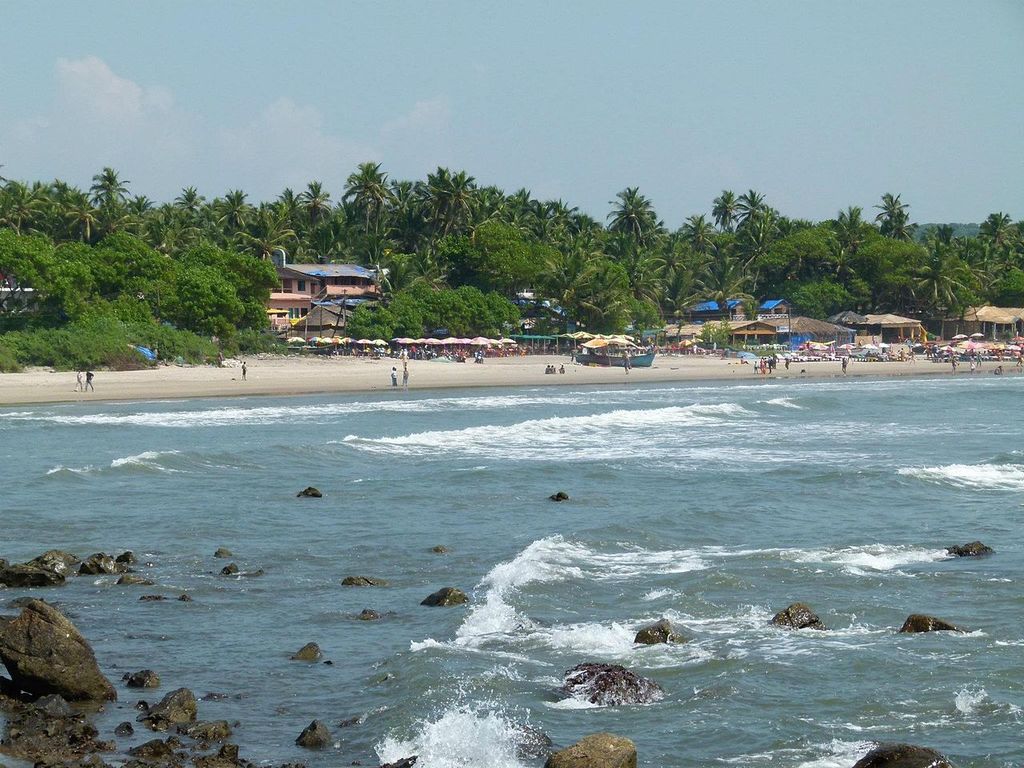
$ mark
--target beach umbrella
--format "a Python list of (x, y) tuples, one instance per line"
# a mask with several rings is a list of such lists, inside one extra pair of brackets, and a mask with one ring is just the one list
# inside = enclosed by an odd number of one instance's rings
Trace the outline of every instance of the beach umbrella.
[(363, 338), (356, 341), (355, 343), (362, 345), (371, 345), (372, 341), (368, 339)]
[(433, 346), (443, 345), (444, 343), (443, 341), (435, 338), (429, 338), (423, 341), (424, 345)]
[(498, 343), (509, 346), (513, 346), (518, 345), (516, 341), (512, 339), (504, 337), (500, 339), (499, 338)]
[(371, 341), (370, 343), (375, 346), (385, 346), (389, 343), (387, 341), (378, 338)]
[(491, 340), (484, 337), (477, 336), (467, 342), (474, 346), (487, 346), (491, 344)]
[(329, 343), (333, 345), (340, 345), (342, 342), (340, 338), (338, 337), (333, 337), (329, 339)]
[(984, 334), (982, 333), (975, 333), (970, 335), (970, 338), (975, 339), (979, 339), (984, 338)]
[(307, 341), (301, 337), (289, 337), (286, 343), (289, 345), (304, 345)]
[(459, 339), (450, 336), (440, 341), (442, 344), (449, 345), (459, 343)]
[(1009, 345), (1005, 348), (1009, 351), (1018, 352), (1022, 350), (1021, 346), (1013, 344)]
[(969, 337), (965, 334), (958, 334), (954, 336), (953, 335), (952, 340), (957, 341), (961, 340), (965, 340)]

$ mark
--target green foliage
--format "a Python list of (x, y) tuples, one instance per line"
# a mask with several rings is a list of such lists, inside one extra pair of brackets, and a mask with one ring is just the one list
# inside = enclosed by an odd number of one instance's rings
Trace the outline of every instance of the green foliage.
[(799, 313), (817, 319), (823, 319), (847, 309), (852, 305), (853, 297), (844, 287), (831, 280), (820, 280), (801, 284), (789, 292), (792, 304)]
[(483, 291), (496, 291), (509, 295), (520, 289), (530, 286), (535, 279), (550, 252), (547, 248), (527, 241), (519, 230), (509, 225), (496, 221), (488, 221), (478, 227), (471, 238), (466, 236), (445, 238), (438, 244), (438, 257), (448, 268), (452, 282), (456, 284), (474, 286)]
[(718, 323), (712, 322), (705, 323), (701, 329), (699, 337), (700, 341), (705, 344), (714, 344), (721, 348), (729, 343), (731, 332), (731, 325), (727, 322), (723, 321)]
[(23, 366), (21, 365), (13, 348), (0, 337), (0, 373), (15, 373), (21, 371)]

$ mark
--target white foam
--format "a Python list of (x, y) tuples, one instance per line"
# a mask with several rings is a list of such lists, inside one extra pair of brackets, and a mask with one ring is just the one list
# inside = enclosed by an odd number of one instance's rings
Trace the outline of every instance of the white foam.
[(418, 757), (417, 768), (468, 768), (472, 766), (487, 766), (491, 768), (520, 768), (524, 765), (516, 758), (516, 738), (519, 732), (516, 726), (496, 711), (477, 711), (465, 705), (446, 710), (437, 720), (420, 720), (415, 725), (413, 734), (403, 739), (391, 734), (374, 747), (381, 762), (390, 763), (414, 755)]
[(341, 442), (354, 449), (375, 454), (406, 456), (450, 456), (454, 454), (493, 459), (585, 459), (589, 461), (633, 457), (640, 446), (648, 450), (657, 441), (661, 441), (669, 455), (676, 453), (681, 429), (713, 426), (720, 429), (723, 421), (751, 413), (736, 403), (718, 403), (630, 410), (620, 409), (584, 416), (555, 417), (528, 420), (506, 425), (496, 424), (474, 426), (456, 430), (436, 430), (403, 435), (372, 438), (349, 434)]
[(898, 469), (898, 474), (936, 483), (971, 489), (1004, 490), (1024, 490), (1024, 464), (951, 464), (942, 466), (905, 468)]
[(988, 696), (987, 691), (983, 688), (972, 690), (964, 686), (955, 696), (954, 701), (956, 709), (965, 715), (970, 715), (975, 714), (977, 708)]
[(646, 601), (655, 601), (667, 597), (673, 596), (677, 593), (674, 590), (666, 588), (660, 589), (653, 589), (641, 596), (641, 600)]
[(802, 406), (798, 405), (792, 401), (792, 398), (788, 397), (778, 397), (780, 398), (775, 398), (764, 401), (759, 401), (767, 405), (771, 405), (793, 409), (802, 409)]
[(162, 465), (160, 460), (167, 456), (177, 455), (181, 451), (173, 450), (168, 451), (147, 451), (134, 455), (115, 459), (111, 461), (110, 467), (115, 468), (129, 466), (137, 466), (167, 472), (175, 472), (178, 470)]
[(876, 746), (875, 742), (861, 741), (848, 742), (839, 740), (833, 740), (826, 745), (821, 746), (825, 753), (819, 757), (799, 763), (796, 768), (848, 768), (856, 763), (859, 759)]
[(910, 546), (898, 545), (873, 544), (833, 549), (805, 550), (793, 549), (780, 551), (784, 558), (800, 563), (821, 563), (841, 565), (852, 575), (866, 575), (867, 571), (881, 572), (893, 570), (902, 566), (945, 560), (950, 557), (945, 550), (936, 550)]

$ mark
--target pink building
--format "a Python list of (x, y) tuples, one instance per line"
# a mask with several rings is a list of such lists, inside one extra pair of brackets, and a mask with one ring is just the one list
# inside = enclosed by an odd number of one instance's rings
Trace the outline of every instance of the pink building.
[(350, 264), (287, 264), (276, 267), (280, 284), (278, 290), (271, 293), (268, 305), (272, 325), (275, 330), (286, 331), (293, 327), (293, 322), (306, 316), (315, 305), (341, 309), (351, 309), (366, 301), (378, 300), (381, 295), (375, 271), (358, 265)]

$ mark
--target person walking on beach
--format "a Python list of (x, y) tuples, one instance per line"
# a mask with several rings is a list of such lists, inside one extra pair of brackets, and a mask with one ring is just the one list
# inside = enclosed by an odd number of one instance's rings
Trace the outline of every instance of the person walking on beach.
[(406, 360), (403, 360), (403, 366), (402, 383), (403, 389), (408, 390), (409, 375), (408, 364)]
[(398, 384), (397, 368), (393, 366), (391, 370), (391, 381), (392, 387), (397, 388)]
[[(630, 357), (628, 353), (624, 357), (624, 366), (625, 372), (628, 376), (631, 368), (631, 362)], [(554, 367), (552, 365), (552, 371), (554, 371)]]
[(841, 366), (842, 370), (842, 374), (845, 376), (847, 373), (849, 358), (848, 356), (842, 358), (842, 362)]
[(85, 381), (85, 388), (83, 391), (89, 390), (94, 391), (94, 387), (93, 383), (94, 375), (91, 370), (86, 372)]
[(76, 386), (75, 391), (84, 391), (83, 376), (83, 372), (78, 370), (77, 375), (77, 382)]
[(241, 375), (242, 381), (246, 381), (247, 371), (247, 365), (245, 361), (243, 361), (241, 368)]

